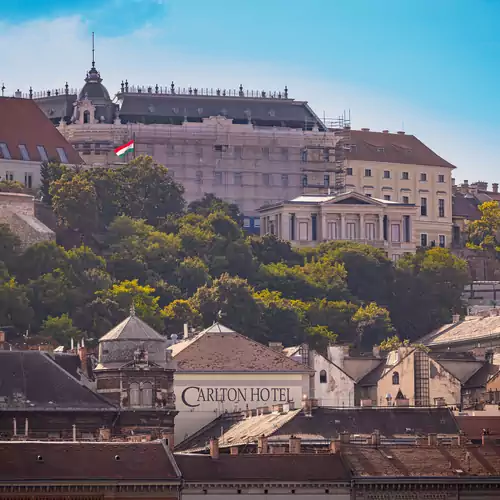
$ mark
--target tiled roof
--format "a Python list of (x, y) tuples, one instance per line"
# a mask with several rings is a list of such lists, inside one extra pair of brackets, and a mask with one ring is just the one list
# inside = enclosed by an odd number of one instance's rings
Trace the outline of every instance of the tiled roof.
[[(18, 145), (25, 145), (31, 161), (40, 162), (45, 161), (36, 146), (44, 146), (49, 160), (62, 161), (56, 148), (64, 149), (69, 164), (78, 164), (82, 163), (80, 156), (58, 131), (33, 100), (27, 99), (0, 97), (0, 143), (6, 143), (12, 160), (24, 160)], [(0, 149), (0, 158), (3, 157)]]
[(496, 447), (486, 446), (482, 447), (474, 446), (461, 447), (457, 446), (429, 446), (400, 445), (375, 447), (365, 446), (346, 446), (341, 452), (351, 467), (354, 476), (369, 477), (448, 477), (471, 476), (500, 476), (500, 450)]
[(459, 192), (453, 194), (452, 201), (452, 215), (455, 217), (462, 217), (466, 219), (471, 221), (479, 219), (481, 217), (481, 213), (478, 209), (479, 201), (474, 197), (470, 195), (466, 196)]
[(460, 429), (470, 439), (481, 439), (483, 431), (483, 429), (488, 429), (492, 438), (500, 439), (500, 410), (497, 415), (478, 415), (476, 414), (481, 412), (475, 412), (476, 415), (460, 415), (455, 417), (455, 418)]
[(58, 124), (62, 118), (68, 120), (72, 117), (74, 109), (73, 105), (76, 101), (78, 97), (77, 94), (67, 94), (63, 93), (58, 95), (53, 95), (48, 97), (33, 99), (47, 117)]
[(423, 337), (420, 341), (429, 347), (442, 345), (481, 341), (495, 338), (500, 335), (500, 316), (490, 316), (486, 317), (476, 316), (468, 316), (463, 320), (458, 322), (445, 325)]
[(104, 480), (137, 481), (175, 481), (179, 479), (169, 454), (162, 442), (135, 443), (43, 442), (0, 442), (0, 481), (100, 481)]
[(356, 145), (356, 147), (347, 152), (347, 159), (352, 160), (371, 161), (415, 165), (438, 166), (449, 168), (456, 168), (451, 164), (442, 158), (434, 152), (413, 135), (388, 133), (358, 130), (351, 130), (350, 135), (350, 143)]
[(499, 366), (488, 363), (485, 362), (480, 369), (475, 372), (464, 384), (463, 388), (484, 388), (489, 380), (499, 372)]
[(163, 342), (167, 341), (164, 337), (158, 333), (146, 323), (138, 317), (134, 315), (131, 315), (106, 334), (100, 338), (100, 342), (116, 340), (133, 341), (146, 341), (157, 340)]
[(64, 369), (59, 366), (48, 354), (38, 351), (0, 351), (0, 396), (5, 402), (8, 409), (34, 410), (39, 409), (91, 409), (115, 411), (115, 408), (101, 397), (82, 385)]
[[(215, 435), (220, 436), (219, 443), (220, 448), (256, 443), (259, 436), (287, 438), (292, 435), (304, 439), (316, 439), (329, 441), (338, 438), (342, 432), (367, 436), (378, 430), (382, 437), (388, 437), (410, 435), (425, 435), (432, 433), (449, 435), (458, 433), (458, 427), (448, 408), (415, 408), (393, 407), (363, 408), (359, 407), (342, 409), (321, 407), (313, 410), (310, 417), (301, 410), (293, 410), (286, 413), (272, 413), (246, 418), (241, 415), (219, 417), (201, 431), (177, 446), (175, 451), (199, 451), (207, 448), (210, 440)], [(407, 429), (413, 430), (410, 434)]]
[(283, 352), (274, 350), (235, 332), (226, 327), (217, 323), (200, 333), (192, 339), (175, 344), (171, 348), (174, 359), (177, 363), (177, 370), (181, 372), (191, 371), (212, 372), (309, 372), (310, 368), (287, 357)]
[(175, 458), (185, 480), (189, 482), (247, 481), (284, 482), (289, 481), (299, 483), (349, 481), (350, 475), (339, 454), (318, 455), (298, 454), (266, 455), (246, 454), (234, 455), (222, 454), (216, 459), (203, 455), (176, 454)]

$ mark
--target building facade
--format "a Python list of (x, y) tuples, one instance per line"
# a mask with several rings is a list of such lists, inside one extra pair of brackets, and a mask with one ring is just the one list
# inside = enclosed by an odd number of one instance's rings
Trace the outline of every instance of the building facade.
[(180, 415), (176, 423), (176, 442), (181, 441), (201, 428), (223, 413), (290, 404), (300, 407), (302, 400), (309, 395), (310, 377), (314, 374), (310, 368), (287, 357), (282, 351), (282, 347), (273, 349), (251, 340), (218, 323), (191, 338), (174, 344), (171, 348), (176, 365), (175, 382), (176, 405)]
[(371, 245), (384, 251), (391, 259), (396, 260), (406, 253), (414, 253), (418, 245), (415, 227), (418, 221), (417, 208), (412, 204), (374, 198), (352, 191), (336, 195), (304, 195), (291, 200), (259, 208), (261, 219), (260, 229), (261, 235), (273, 234), (298, 246), (314, 246), (322, 242), (345, 240)]

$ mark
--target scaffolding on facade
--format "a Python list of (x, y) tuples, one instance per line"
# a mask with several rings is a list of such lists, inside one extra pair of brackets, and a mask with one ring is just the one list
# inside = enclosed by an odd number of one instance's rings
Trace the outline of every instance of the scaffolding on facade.
[(414, 358), (415, 374), (415, 406), (422, 406), (426, 407), (430, 406), (429, 382), (430, 374), (430, 363), (429, 356), (424, 352), (416, 349)]

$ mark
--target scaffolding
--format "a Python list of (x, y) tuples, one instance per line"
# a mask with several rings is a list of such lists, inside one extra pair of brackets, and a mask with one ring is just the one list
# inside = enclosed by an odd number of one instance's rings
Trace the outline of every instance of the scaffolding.
[(414, 358), (415, 376), (415, 406), (422, 406), (426, 407), (430, 406), (429, 382), (430, 374), (430, 363), (429, 356), (424, 352), (416, 349)]

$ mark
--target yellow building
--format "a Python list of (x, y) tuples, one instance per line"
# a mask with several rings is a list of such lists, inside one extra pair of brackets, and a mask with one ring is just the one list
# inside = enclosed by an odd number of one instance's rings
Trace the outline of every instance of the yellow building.
[(415, 204), (418, 209), (414, 227), (418, 246), (450, 246), (452, 239), (452, 171), (455, 167), (435, 153), (413, 135), (407, 135), (403, 132), (392, 133), (388, 131), (374, 132), (367, 129), (352, 130), (343, 139), (346, 152), (345, 168), (342, 174), (328, 171), (321, 162), (309, 158), (303, 169), (303, 183), (306, 193), (318, 192), (314, 188), (329, 189), (331, 176), (343, 175), (342, 183), (347, 191), (351, 190), (379, 199), (406, 204)]

